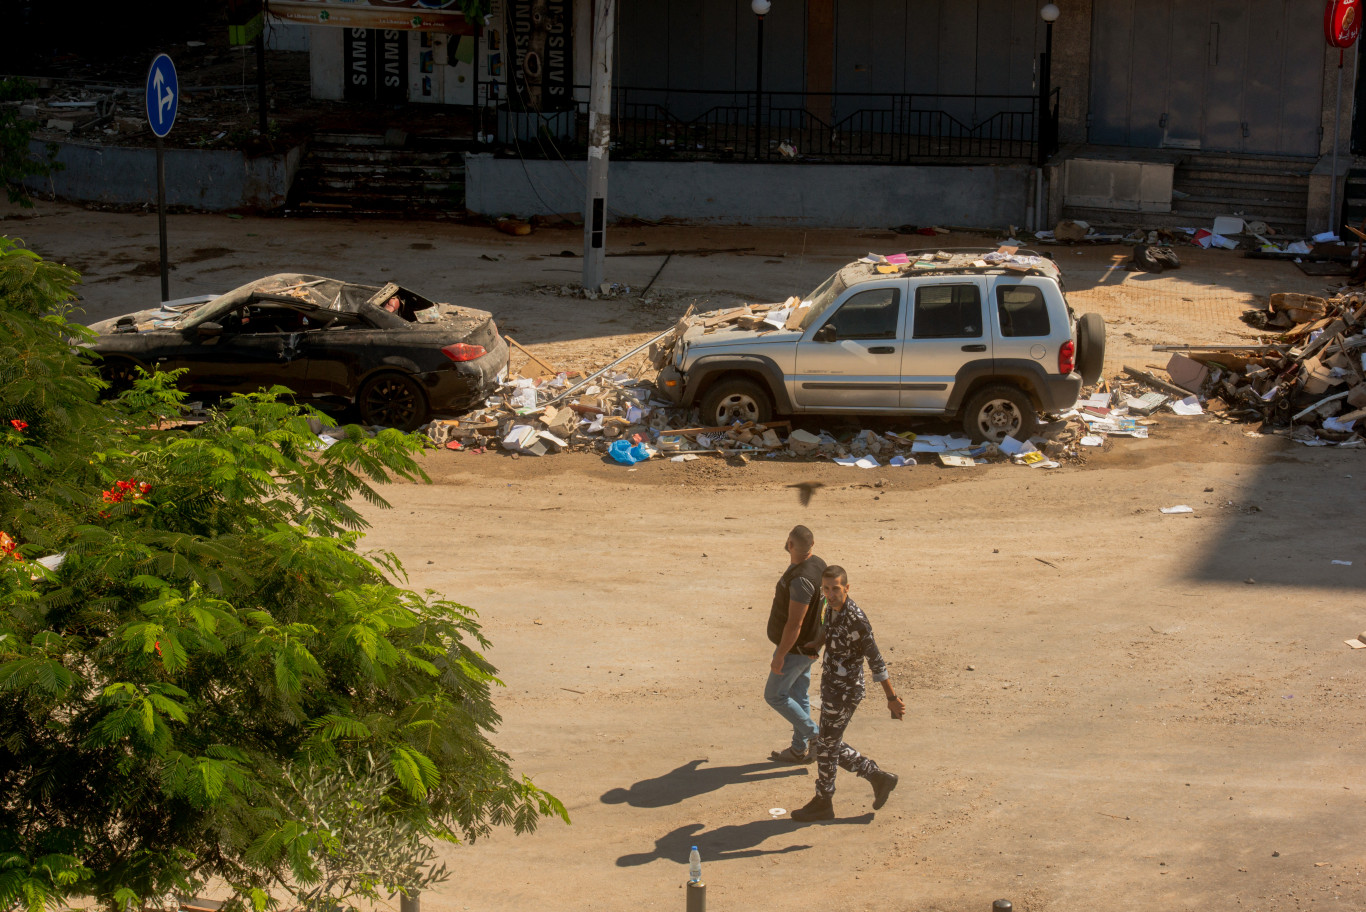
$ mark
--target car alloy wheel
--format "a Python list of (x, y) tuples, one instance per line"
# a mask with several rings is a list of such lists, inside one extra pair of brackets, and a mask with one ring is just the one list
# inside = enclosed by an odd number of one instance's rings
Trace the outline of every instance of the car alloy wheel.
[(730, 425), (736, 421), (747, 422), (755, 422), (759, 413), (758, 403), (751, 397), (743, 393), (735, 393), (723, 399), (719, 404), (716, 417), (718, 425)]
[(100, 369), (101, 376), (109, 385), (103, 395), (111, 398), (116, 397), (132, 387), (139, 377), (136, 365), (132, 362), (122, 358), (106, 358)]
[(772, 406), (765, 390), (748, 378), (732, 377), (723, 379), (710, 388), (703, 397), (700, 408), (704, 423), (709, 421), (718, 426), (729, 426), (737, 422), (750, 422), (762, 424), (772, 419)]
[(999, 442), (1007, 436), (1012, 436), (1023, 425), (1023, 418), (1015, 404), (1005, 399), (993, 399), (983, 404), (977, 415), (978, 426), (984, 438), (993, 442)]
[(979, 389), (969, 400), (964, 411), (964, 430), (975, 440), (998, 443), (1008, 436), (1022, 441), (1027, 439), (1035, 433), (1038, 423), (1033, 405), (1028, 397), (1017, 387), (1000, 384)]
[(411, 378), (398, 374), (385, 374), (367, 381), (358, 398), (358, 404), (363, 422), (367, 424), (392, 427), (405, 431), (415, 430), (425, 419), (427, 408), (425, 398), (418, 384)]

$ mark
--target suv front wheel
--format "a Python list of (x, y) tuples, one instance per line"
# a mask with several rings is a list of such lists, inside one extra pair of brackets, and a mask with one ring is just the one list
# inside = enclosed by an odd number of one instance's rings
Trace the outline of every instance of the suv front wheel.
[(1027, 395), (1016, 387), (1005, 385), (990, 385), (979, 390), (968, 399), (963, 414), (963, 425), (966, 432), (973, 440), (997, 443), (1009, 436), (1021, 441), (1026, 440), (1034, 434), (1039, 425), (1033, 405)]
[(729, 426), (738, 421), (760, 424), (770, 421), (774, 412), (767, 392), (758, 383), (745, 378), (733, 377), (722, 379), (711, 386), (702, 398), (700, 406), (701, 420), (704, 425)]

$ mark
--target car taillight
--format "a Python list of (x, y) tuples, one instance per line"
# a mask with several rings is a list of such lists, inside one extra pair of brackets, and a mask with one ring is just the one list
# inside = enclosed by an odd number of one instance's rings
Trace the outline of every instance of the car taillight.
[(1059, 372), (1064, 375), (1068, 375), (1072, 373), (1075, 367), (1075, 344), (1070, 340), (1063, 343), (1059, 349), (1058, 362)]
[(441, 348), (442, 353), (455, 362), (463, 362), (476, 359), (487, 354), (486, 350), (482, 345), (463, 343), (456, 343)]

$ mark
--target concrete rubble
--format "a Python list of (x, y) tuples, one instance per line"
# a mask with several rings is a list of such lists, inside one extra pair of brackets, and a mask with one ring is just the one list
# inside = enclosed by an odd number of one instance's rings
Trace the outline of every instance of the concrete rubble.
[(1264, 431), (1284, 435), (1310, 446), (1366, 447), (1366, 328), (1366, 292), (1350, 291), (1328, 298), (1288, 293), (1271, 295), (1267, 309), (1251, 312), (1243, 319), (1267, 333), (1258, 342), (1217, 345), (1158, 345), (1153, 350), (1169, 353), (1168, 380), (1127, 366), (1124, 371), (1131, 382), (1175, 399), (1194, 399), (1205, 411), (1220, 419), (1262, 421)]

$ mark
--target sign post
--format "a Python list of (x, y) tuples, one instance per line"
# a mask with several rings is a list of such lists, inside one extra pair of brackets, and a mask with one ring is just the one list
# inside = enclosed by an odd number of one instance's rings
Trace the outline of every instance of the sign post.
[(603, 281), (605, 260), (606, 204), (609, 165), (612, 52), (615, 35), (615, 16), (616, 0), (600, 0), (594, 13), (592, 66), (591, 77), (586, 182), (587, 196), (584, 217), (584, 232), (585, 244), (582, 279), (583, 287), (596, 293)]
[(1334, 111), (1334, 131), (1332, 149), (1332, 176), (1330, 186), (1329, 230), (1336, 234), (1341, 234), (1341, 228), (1337, 197), (1338, 177), (1339, 124), (1341, 117), (1342, 77), (1345, 49), (1354, 45), (1360, 36), (1363, 25), (1360, 0), (1328, 0), (1325, 7), (1324, 22), (1325, 38), (1329, 46), (1339, 48), (1339, 58), (1336, 101)]
[(161, 301), (169, 300), (169, 273), (165, 197), (164, 137), (168, 134), (175, 120), (179, 96), (176, 72), (171, 59), (164, 53), (155, 58), (149, 70), (145, 94), (146, 110), (149, 124), (156, 137), (157, 196), (160, 254)]

